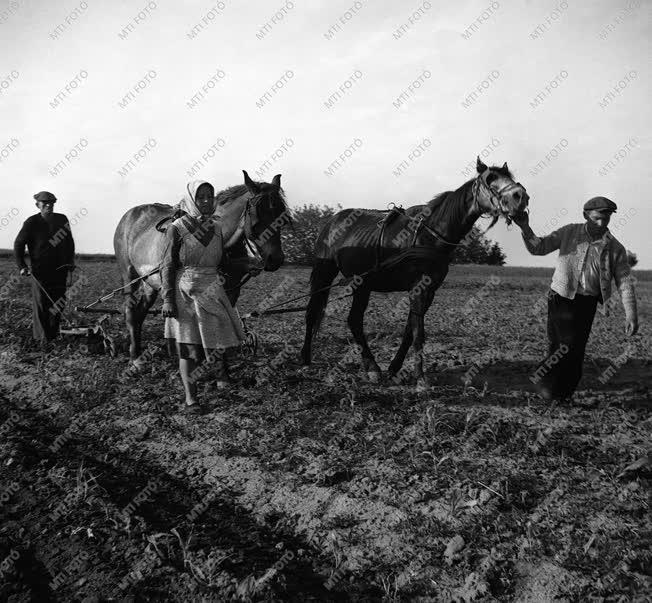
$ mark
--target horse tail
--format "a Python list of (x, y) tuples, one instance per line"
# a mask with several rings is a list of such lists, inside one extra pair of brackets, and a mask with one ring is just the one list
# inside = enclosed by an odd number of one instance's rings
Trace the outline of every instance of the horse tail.
[(336, 261), (328, 258), (316, 258), (310, 278), (310, 297), (306, 312), (306, 328), (304, 344), (301, 352), (303, 364), (310, 364), (311, 360), (312, 342), (313, 338), (318, 332), (323, 320), (330, 292), (330, 285), (339, 271)]
[[(337, 228), (339, 215), (343, 212), (339, 212), (335, 216), (331, 217), (321, 228), (315, 241), (313, 269), (309, 280), (311, 296), (310, 301), (314, 309), (314, 318), (313, 335), (317, 334), (323, 320), (330, 292), (330, 285), (339, 271), (333, 252), (332, 239), (332, 230)], [(311, 308), (310, 302), (307, 307)]]
[(321, 326), (325, 313), (325, 309), (327, 305), (331, 290), (330, 286), (339, 270), (334, 260), (328, 259), (317, 259), (310, 277), (311, 303), (312, 301), (316, 313), (313, 331), (313, 335), (317, 335)]

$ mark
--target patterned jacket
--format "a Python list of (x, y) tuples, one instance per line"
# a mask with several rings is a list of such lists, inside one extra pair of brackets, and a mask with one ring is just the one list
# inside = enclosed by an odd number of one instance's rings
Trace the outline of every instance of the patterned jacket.
[[(544, 237), (535, 236), (528, 238), (523, 234), (525, 244), (529, 252), (534, 255), (545, 255), (559, 249), (557, 265), (553, 275), (551, 288), (560, 295), (573, 300), (577, 291), (580, 275), (589, 247), (590, 240), (584, 223), (567, 224)], [(631, 275), (626, 250), (608, 229), (606, 235), (607, 242), (600, 257), (600, 282), (602, 310), (607, 315), (610, 306), (609, 301), (612, 295), (611, 281), (614, 280), (622, 299), (627, 319), (638, 317), (634, 284), (634, 279)]]

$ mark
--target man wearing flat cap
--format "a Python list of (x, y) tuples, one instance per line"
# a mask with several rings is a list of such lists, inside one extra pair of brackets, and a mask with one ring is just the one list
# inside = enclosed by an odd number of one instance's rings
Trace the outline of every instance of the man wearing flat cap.
[[(14, 254), (21, 275), (29, 277), (32, 281), (33, 331), (34, 338), (41, 344), (45, 344), (58, 336), (60, 319), (65, 301), (66, 285), (68, 273), (74, 269), (74, 243), (68, 219), (64, 214), (54, 213), (53, 208), (57, 198), (49, 191), (41, 191), (33, 196), (39, 212), (25, 221), (14, 243)], [(31, 265), (29, 268), (25, 261), (25, 246), (27, 246)]]
[(586, 222), (566, 225), (544, 237), (537, 237), (530, 227), (527, 213), (514, 219), (521, 229), (526, 248), (532, 255), (543, 255), (560, 250), (548, 297), (548, 324), (549, 354), (534, 374), (541, 377), (540, 394), (547, 399), (567, 400), (572, 396), (581, 378), (585, 349), (598, 303), (606, 314), (614, 280), (622, 299), (626, 316), (626, 335), (634, 336), (638, 329), (636, 297), (625, 247), (612, 235), (608, 228), (611, 215), (618, 208), (614, 202), (604, 197), (594, 197), (585, 203), (582, 211)]

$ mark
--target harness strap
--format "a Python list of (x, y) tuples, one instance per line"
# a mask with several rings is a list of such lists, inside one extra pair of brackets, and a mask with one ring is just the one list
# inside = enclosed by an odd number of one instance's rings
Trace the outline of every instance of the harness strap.
[(457, 246), (461, 246), (465, 244), (462, 242), (455, 243), (447, 240), (444, 236), (439, 233), (433, 228), (424, 223), (423, 222), (422, 226), (428, 233), (442, 241), (444, 243), (448, 245), (456, 247)]
[(181, 209), (176, 209), (172, 214), (165, 217), (158, 221), (155, 226), (156, 230), (163, 233), (165, 232), (165, 228), (162, 227), (169, 221), (173, 221), (186, 214), (186, 212)]
[(444, 236), (439, 233), (433, 228), (429, 226), (425, 223), (425, 219), (422, 215), (414, 231), (411, 246), (416, 247), (417, 238), (419, 233), (421, 229), (424, 229), (430, 234), (444, 243), (451, 246), (460, 246), (464, 243), (456, 243), (447, 240)]
[(374, 269), (378, 270), (381, 264), (382, 258), (382, 253), (385, 230), (389, 222), (393, 219), (394, 215), (404, 215), (405, 211), (402, 207), (398, 207), (392, 203), (390, 207), (386, 210), (378, 210), (388, 214), (381, 220), (379, 220), (378, 225), (380, 232), (375, 244), (376, 251)]

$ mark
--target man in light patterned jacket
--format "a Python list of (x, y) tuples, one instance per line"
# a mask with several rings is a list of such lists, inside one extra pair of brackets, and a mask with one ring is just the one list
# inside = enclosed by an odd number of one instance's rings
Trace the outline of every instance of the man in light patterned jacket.
[(626, 334), (631, 337), (637, 333), (638, 325), (635, 291), (625, 248), (611, 233), (608, 228), (611, 215), (618, 208), (614, 202), (604, 197), (593, 197), (584, 206), (585, 223), (568, 224), (544, 237), (537, 237), (530, 227), (527, 213), (513, 220), (521, 229), (526, 248), (532, 255), (543, 255), (560, 250), (548, 297), (548, 332), (549, 346), (548, 355), (539, 366), (532, 381), (539, 385), (541, 395), (546, 399), (569, 400), (580, 381), (585, 350), (598, 303), (603, 304), (603, 310), (606, 314), (612, 291), (611, 284), (613, 279), (620, 293), (626, 314)]

